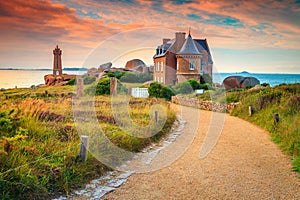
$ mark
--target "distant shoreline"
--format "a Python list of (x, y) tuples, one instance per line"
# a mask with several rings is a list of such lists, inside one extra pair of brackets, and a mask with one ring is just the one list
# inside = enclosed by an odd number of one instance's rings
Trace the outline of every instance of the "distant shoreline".
[[(12, 68), (0, 68), (0, 70), (11, 70), (26, 71), (51, 71), (54, 69), (28, 69)], [(63, 68), (63, 71), (86, 71), (89, 69), (85, 68)]]

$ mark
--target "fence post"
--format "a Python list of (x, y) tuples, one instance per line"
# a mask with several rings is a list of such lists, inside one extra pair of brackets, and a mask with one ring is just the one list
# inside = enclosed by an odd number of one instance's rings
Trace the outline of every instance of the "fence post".
[(111, 77), (110, 80), (110, 95), (116, 95), (117, 89), (117, 79), (115, 77)]
[(279, 121), (279, 114), (277, 113), (275, 113), (273, 114), (274, 124), (277, 124)]
[(158, 111), (155, 111), (155, 121), (157, 124), (158, 120)]
[(249, 116), (252, 116), (253, 112), (253, 110), (252, 106), (249, 106)]
[(77, 90), (77, 97), (82, 97), (84, 95), (83, 86), (84, 85), (83, 78), (77, 78), (76, 88)]
[(80, 136), (80, 156), (83, 162), (86, 162), (88, 153), (88, 143), (89, 137), (85, 135), (81, 135), (83, 136)]

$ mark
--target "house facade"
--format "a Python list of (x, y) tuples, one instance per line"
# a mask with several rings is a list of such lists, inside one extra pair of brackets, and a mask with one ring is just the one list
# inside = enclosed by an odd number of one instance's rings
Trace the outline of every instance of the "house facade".
[(187, 39), (184, 32), (175, 32), (175, 39), (163, 39), (163, 44), (157, 47), (155, 55), (153, 56), (154, 62), (154, 81), (168, 85), (175, 85), (190, 79), (194, 79), (200, 82), (200, 77), (206, 74), (212, 76), (212, 67), (213, 63), (207, 41), (206, 39), (193, 39), (189, 32)]

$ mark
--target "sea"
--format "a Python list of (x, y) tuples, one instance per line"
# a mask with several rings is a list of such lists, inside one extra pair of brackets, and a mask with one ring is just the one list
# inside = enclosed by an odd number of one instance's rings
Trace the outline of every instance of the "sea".
[[(34, 85), (44, 84), (44, 75), (53, 73), (51, 70), (0, 70), (0, 88), (8, 89), (17, 87), (18, 88), (28, 88)], [(262, 83), (267, 83), (271, 85), (269, 86), (274, 86), (285, 83), (285, 84), (300, 83), (300, 74), (291, 74), (269, 73), (251, 73), (245, 72), (227, 73), (224, 72), (220, 73), (213, 73), (213, 82), (221, 84), (224, 79), (229, 76), (251, 76), (256, 78)], [(87, 71), (72, 71), (68, 70), (63, 72), (69, 74), (83, 75)]]

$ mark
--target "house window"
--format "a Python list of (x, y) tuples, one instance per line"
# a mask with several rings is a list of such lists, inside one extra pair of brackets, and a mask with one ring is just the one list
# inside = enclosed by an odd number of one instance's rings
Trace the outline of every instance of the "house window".
[(161, 62), (161, 71), (163, 71), (164, 64), (165, 63)]
[(163, 77), (161, 77), (161, 81), (163, 84)]
[(194, 70), (194, 62), (190, 62), (190, 70)]
[(179, 61), (177, 59), (177, 71), (179, 68)]

